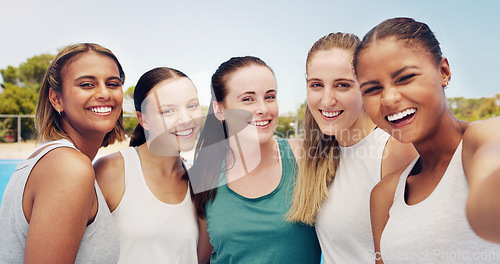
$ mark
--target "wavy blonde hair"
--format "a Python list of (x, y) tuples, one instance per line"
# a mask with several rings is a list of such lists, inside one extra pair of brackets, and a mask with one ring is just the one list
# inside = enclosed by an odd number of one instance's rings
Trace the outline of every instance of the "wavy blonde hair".
[[(116, 64), (119, 71), (121, 82), (123, 83), (125, 79), (125, 75), (121, 65), (115, 55), (108, 49), (93, 43), (78, 43), (63, 48), (55, 57), (46, 71), (39, 93), (38, 102), (35, 117), (35, 126), (38, 133), (37, 142), (43, 142), (69, 138), (63, 129), (61, 123), (61, 117), (51, 104), (49, 98), (49, 91), (51, 88), (58, 93), (62, 93), (62, 80), (66, 67), (77, 55), (89, 52), (93, 52), (110, 57)], [(114, 143), (117, 140), (122, 142), (125, 138), (125, 130), (123, 124), (123, 115), (120, 115), (115, 126), (111, 131), (107, 133), (101, 145), (104, 147)]]
[[(312, 225), (315, 223), (317, 214), (322, 204), (328, 197), (329, 188), (333, 180), (339, 164), (339, 159), (340, 149), (335, 136), (326, 135), (322, 133), (308, 106), (304, 115), (305, 125), (304, 123), (305, 135), (303, 145), (304, 151), (299, 162), (299, 170), (293, 195), (292, 204), (287, 216), (287, 220), (293, 222), (301, 222), (305, 224)], [(347, 33), (331, 33), (317, 40), (311, 48), (308, 53), (306, 61), (306, 73), (309, 65), (317, 52), (339, 48), (354, 52), (360, 42), (359, 38), (356, 35)]]

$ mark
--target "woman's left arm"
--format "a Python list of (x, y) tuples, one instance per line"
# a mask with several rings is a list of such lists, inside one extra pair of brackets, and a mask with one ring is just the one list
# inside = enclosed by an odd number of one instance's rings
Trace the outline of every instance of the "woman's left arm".
[(474, 231), (481, 237), (487, 240), (500, 243), (500, 147), (500, 117), (496, 117), (487, 120), (475, 122), (466, 130), (463, 140), (463, 152), (462, 157), (464, 170), (467, 176), (470, 190), (466, 207), (466, 211), (469, 223)]

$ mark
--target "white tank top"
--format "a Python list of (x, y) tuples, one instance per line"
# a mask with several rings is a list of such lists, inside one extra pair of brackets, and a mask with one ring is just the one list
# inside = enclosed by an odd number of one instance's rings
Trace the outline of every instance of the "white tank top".
[(317, 216), (316, 230), (323, 254), (325, 264), (338, 263), (374, 263), (374, 249), (370, 218), (370, 194), (373, 187), (380, 181), (382, 157), (389, 135), (381, 129), (377, 128), (362, 140), (351, 147), (341, 147), (340, 156), (340, 163), (334, 179), (329, 191), (329, 196), (322, 206)]
[(404, 196), (407, 178), (418, 159), (417, 157), (401, 175), (394, 197), (394, 201), (389, 213), (390, 217), (381, 237), (381, 254), (385, 264), (400, 263), (500, 263), (500, 245), (494, 244), (481, 239), (473, 231), (467, 222), (465, 208), (468, 192), (468, 184), (462, 165), (462, 143), (460, 143), (455, 152), (441, 180), (431, 194), (424, 200), (414, 205), (407, 205)]
[(198, 224), (194, 206), (191, 200), (189, 188), (183, 201), (178, 204), (167, 204), (157, 199), (148, 187), (144, 178), (139, 156), (135, 148), (131, 147), (120, 151), (124, 159), (125, 173), (125, 192), (118, 206), (112, 213), (120, 233), (120, 256), (119, 263), (197, 263)]
[[(25, 244), (29, 226), (24, 214), (22, 203), (25, 187), (31, 172), (34, 167), (42, 157), (54, 149), (62, 147), (68, 147), (78, 150), (71, 142), (65, 139), (49, 142), (38, 148), (35, 152), (43, 148), (43, 150), (34, 157), (20, 162), (11, 177), (4, 194), (2, 202), (0, 206), (0, 263), (23, 263)], [(97, 195), (98, 209), (97, 213), (93, 222), (86, 227), (76, 258), (75, 263), (117, 263), (119, 252), (118, 232), (97, 182), (95, 182), (95, 191)]]

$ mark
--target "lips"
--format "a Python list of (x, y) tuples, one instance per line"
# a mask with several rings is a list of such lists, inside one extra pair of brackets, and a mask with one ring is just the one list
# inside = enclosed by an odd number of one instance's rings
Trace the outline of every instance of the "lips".
[(188, 129), (182, 130), (171, 132), (176, 136), (178, 136), (183, 137), (188, 136), (192, 134), (194, 130), (194, 128), (190, 128)]
[(327, 118), (331, 118), (336, 117), (343, 113), (343, 110), (335, 111), (329, 111), (323, 110), (319, 110), (322, 115)]
[(263, 127), (269, 124), (270, 124), (271, 120), (261, 120), (259, 121), (252, 121), (248, 123), (253, 126)]
[(415, 108), (408, 108), (404, 110), (399, 112), (388, 115), (384, 118), (387, 118), (385, 119), (393, 123), (400, 123), (405, 121), (411, 118), (415, 114), (417, 109)]
[(113, 107), (109, 106), (93, 106), (95, 107), (91, 107), (88, 109), (95, 113), (102, 114), (110, 113), (112, 111)]

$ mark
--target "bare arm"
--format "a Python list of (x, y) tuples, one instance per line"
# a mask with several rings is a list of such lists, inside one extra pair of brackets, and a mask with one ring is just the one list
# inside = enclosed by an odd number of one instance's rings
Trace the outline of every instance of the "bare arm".
[(213, 248), (210, 243), (207, 228), (206, 220), (203, 220), (198, 218), (199, 230), (199, 236), (197, 252), (198, 252), (198, 263), (200, 264), (204, 264), (209, 263), (213, 250)]
[(500, 243), (500, 197), (499, 193), (500, 187), (500, 133), (500, 117), (474, 123), (469, 127), (464, 135), (463, 146), (463, 166), (469, 182), (470, 189), (466, 209), (468, 220), (473, 230), (480, 236), (485, 239), (495, 242)]
[(58, 148), (45, 155), (37, 164), (32, 171), (28, 180), (23, 198), (23, 209), (29, 225), (26, 240), (24, 259), (25, 263), (74, 263), (87, 224), (93, 220), (97, 212), (97, 205), (94, 188), (95, 178), (91, 162), (85, 155), (75, 150), (67, 148)]
[(394, 195), (397, 185), (399, 178), (399, 174), (391, 174), (386, 177), (374, 187), (371, 193), (370, 202), (370, 214), (375, 250), (375, 262), (378, 264), (383, 264), (380, 248), (380, 242), (383, 231), (386, 225), (389, 218), (389, 211), (393, 203)]
[(116, 152), (103, 157), (99, 159), (94, 163), (94, 167), (97, 181), (110, 210), (112, 212), (116, 209), (120, 202), (123, 196), (125, 188), (125, 177), (124, 160), (122, 156), (119, 152)]

